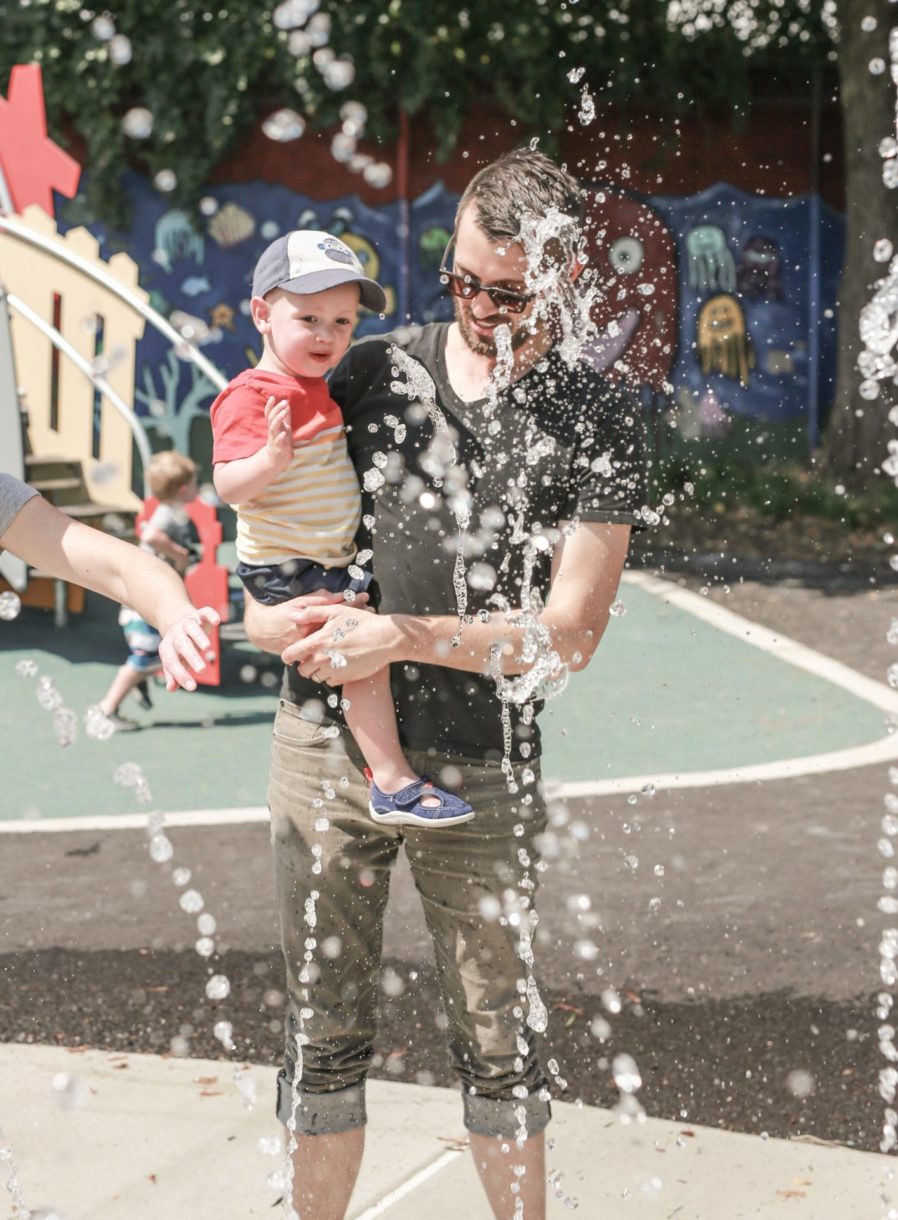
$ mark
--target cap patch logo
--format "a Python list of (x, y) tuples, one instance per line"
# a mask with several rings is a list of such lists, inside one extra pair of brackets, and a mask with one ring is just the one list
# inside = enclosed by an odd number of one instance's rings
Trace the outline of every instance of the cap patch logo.
[(337, 239), (329, 236), (317, 245), (327, 258), (339, 263), (354, 266), (356, 261), (355, 257), (349, 247)]

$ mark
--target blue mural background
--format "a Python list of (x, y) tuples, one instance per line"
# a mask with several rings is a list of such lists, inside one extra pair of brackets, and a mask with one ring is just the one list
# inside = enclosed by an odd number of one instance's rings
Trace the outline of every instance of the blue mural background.
[[(844, 246), (844, 219), (813, 197), (785, 200), (759, 197), (720, 184), (693, 197), (636, 197), (659, 216), (676, 244), (678, 316), (665, 396), (647, 395), (654, 408), (668, 411), (686, 440), (704, 436), (724, 438), (736, 420), (784, 425), (812, 445), (818, 439), (821, 406), (831, 399), (836, 365), (836, 300)], [(108, 253), (125, 248), (141, 268), (140, 281), (155, 308), (178, 324), (192, 319), (203, 352), (229, 379), (252, 362), (260, 347), (248, 313), (252, 267), (267, 243), (293, 228), (321, 228), (342, 235), (389, 294), (385, 316), (365, 315), (357, 334), (389, 331), (407, 317), (418, 322), (451, 317), (451, 305), (438, 282), (439, 261), (452, 227), (457, 198), (439, 183), (409, 204), (394, 202), (372, 209), (352, 195), (329, 201), (316, 201), (279, 186), (259, 182), (214, 186), (203, 201), (199, 232), (144, 179), (132, 173), (125, 182), (133, 204), (133, 219), (128, 232), (109, 232), (99, 225), (87, 224)], [(194, 449), (194, 422), (205, 414), (216, 392), (206, 378), (169, 348), (168, 342), (149, 325), (137, 351), (136, 406), (159, 444)], [(76, 207), (61, 209), (60, 230), (82, 222)], [(614, 208), (615, 194), (606, 189), (607, 207)]]

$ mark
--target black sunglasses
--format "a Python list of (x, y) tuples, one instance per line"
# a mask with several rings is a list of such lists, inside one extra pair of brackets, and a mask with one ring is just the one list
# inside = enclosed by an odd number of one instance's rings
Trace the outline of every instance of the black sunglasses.
[(448, 290), (451, 295), (468, 300), (472, 299), (482, 292), (486, 293), (492, 303), (502, 311), (512, 314), (521, 314), (534, 298), (532, 294), (523, 294), (501, 287), (484, 285), (475, 277), (468, 275), (460, 275), (448, 269), (446, 261), (455, 239), (453, 234), (441, 258), (439, 273), (441, 282)]

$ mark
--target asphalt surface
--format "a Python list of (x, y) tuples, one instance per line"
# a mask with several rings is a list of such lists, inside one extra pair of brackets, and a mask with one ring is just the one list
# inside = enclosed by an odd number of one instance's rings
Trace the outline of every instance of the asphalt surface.
[[(607, 1065), (618, 1050), (634, 1055), (643, 1074), (642, 1102), (652, 1115), (755, 1133), (804, 1135), (874, 1150), (882, 1120), (874, 996), (879, 989), (877, 944), (887, 918), (877, 912), (883, 862), (876, 847), (889, 777), (882, 766), (784, 781), (660, 793), (631, 805), (625, 797), (592, 797), (558, 807), (539, 904), (538, 968), (543, 996), (552, 1013), (544, 1060), (558, 1059), (564, 1099), (607, 1104), (617, 1097)], [(0, 836), (0, 1039), (166, 1052), (177, 1034), (193, 1054), (214, 1057), (222, 1052), (210, 1029), (219, 1015), (232, 1020), (240, 1055), (267, 1064), (280, 1058), (282, 975), (272, 901), (267, 828), (263, 825), (172, 828), (176, 866), (189, 867), (227, 946), (222, 958), (206, 962), (193, 953), (194, 919), (180, 910), (169, 868), (149, 861), (142, 831), (81, 831)], [(384, 997), (375, 1073), (392, 1079), (450, 1084), (424, 918), (407, 871), (400, 867), (393, 884), (385, 947), (389, 992)], [(730, 608), (880, 679), (895, 656), (884, 637), (898, 592), (736, 584), (707, 593)], [(231, 977), (233, 993), (213, 1016), (202, 989), (210, 967)], [(608, 987), (620, 997), (621, 1012), (608, 1011)], [(611, 1033), (601, 1042), (596, 1017), (607, 1019)]]

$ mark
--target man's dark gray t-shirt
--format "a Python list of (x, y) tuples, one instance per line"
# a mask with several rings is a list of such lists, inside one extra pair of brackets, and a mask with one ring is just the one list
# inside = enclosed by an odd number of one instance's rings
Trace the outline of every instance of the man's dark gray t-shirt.
[[(496, 594), (515, 610), (521, 605), (526, 540), (557, 529), (561, 522), (608, 522), (640, 526), (645, 497), (642, 423), (635, 401), (581, 363), (570, 369), (555, 351), (500, 395), (492, 411), (485, 400), (466, 404), (453, 392), (445, 366), (447, 323), (436, 324), (364, 340), (353, 347), (334, 371), (329, 390), (344, 412), (350, 454), (361, 481), (368, 470), (381, 471), (386, 480), (373, 492), (363, 492), (363, 532), (358, 545), (373, 548), (373, 568), (380, 612), (457, 616), (458, 602), (454, 577), (459, 529), (449, 490), (442, 479), (432, 416), (418, 401), (391, 388), (406, 379), (392, 351), (394, 344), (426, 370), (436, 390), (436, 404), (451, 430), (470, 497), (470, 519), (465, 540), (467, 615), (496, 611)], [(482, 759), (502, 758), (503, 736), (495, 681), (488, 676), (437, 666), (398, 664), (390, 670), (403, 747)], [(300, 677), (294, 668), (286, 674), (284, 696), (301, 705), (310, 699), (324, 702), (331, 691)], [(520, 742), (529, 742), (531, 758), (539, 755), (538, 726), (521, 722), (519, 709), (512, 707), (513, 761), (521, 761)], [(545, 601), (548, 595), (552, 547), (536, 551), (532, 582)]]

